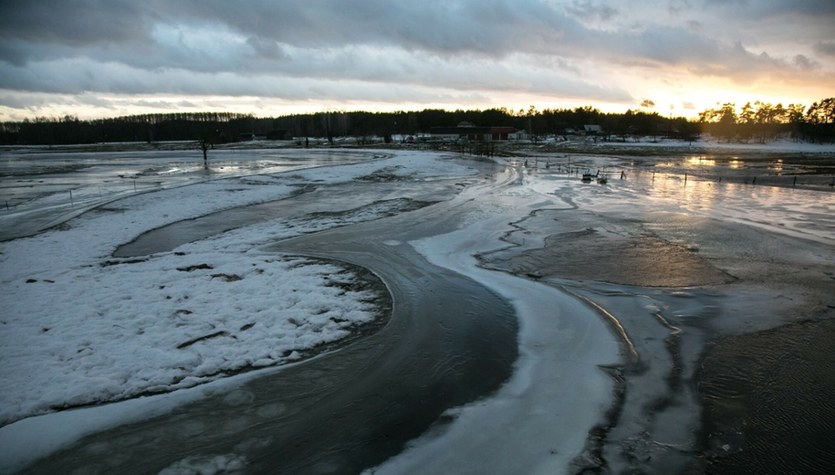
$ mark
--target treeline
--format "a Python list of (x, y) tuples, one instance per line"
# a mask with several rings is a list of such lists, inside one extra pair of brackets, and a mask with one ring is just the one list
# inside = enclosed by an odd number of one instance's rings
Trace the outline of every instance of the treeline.
[(381, 137), (388, 141), (394, 135), (412, 135), (422, 132), (430, 132), (435, 127), (453, 127), (464, 121), (480, 126), (509, 126), (526, 131), (533, 136), (567, 135), (574, 131), (583, 131), (585, 125), (599, 125), (607, 139), (624, 140), (630, 136), (653, 136), (694, 140), (701, 132), (708, 132), (724, 140), (754, 140), (765, 141), (780, 137), (819, 141), (835, 141), (835, 98), (828, 98), (807, 108), (800, 105), (780, 106), (759, 102), (745, 105), (739, 112), (732, 103), (702, 112), (698, 121), (684, 118), (665, 117), (655, 112), (629, 110), (624, 113), (604, 113), (593, 107), (538, 110), (533, 106), (526, 110), (511, 111), (505, 108), (448, 111), (439, 109), (394, 112), (332, 111), (267, 118), (257, 118), (252, 115), (208, 112), (202, 113), (147, 114), (95, 120), (83, 120), (70, 116), (0, 123), (0, 143), (7, 145), (46, 145), (100, 143), (105, 142), (208, 141), (212, 143), (234, 142), (258, 137), (270, 139), (290, 139), (296, 137)]
[(435, 127), (454, 127), (463, 121), (479, 126), (508, 126), (525, 131), (534, 136), (565, 135), (571, 130), (583, 130), (584, 125), (600, 125), (606, 134), (618, 136), (637, 135), (667, 135), (683, 138), (692, 138), (699, 134), (699, 124), (683, 118), (666, 118), (658, 114), (631, 110), (624, 113), (604, 113), (597, 109), (588, 106), (574, 109), (547, 109), (539, 111), (532, 106), (527, 110), (511, 111), (505, 108), (495, 108), (483, 110), (454, 110), (429, 109), (413, 112), (377, 113), (362, 112), (328, 113), (288, 116), (275, 119), (276, 126), (289, 131), (292, 136), (318, 136), (327, 137), (344, 135), (361, 137), (371, 135), (388, 137), (393, 134), (412, 135), (422, 132), (430, 132)]
[(335, 111), (291, 115), (274, 118), (258, 118), (245, 114), (209, 113), (146, 114), (104, 119), (83, 120), (70, 116), (0, 123), (0, 143), (7, 145), (46, 145), (112, 142), (210, 140), (214, 143), (234, 142), (259, 137), (271, 139), (290, 139), (294, 137), (381, 137), (389, 141), (393, 135), (412, 135), (422, 132), (429, 132), (435, 127), (453, 127), (464, 121), (481, 126), (509, 126), (537, 135), (565, 134), (572, 129), (582, 130), (585, 125), (600, 125), (606, 134), (624, 137), (631, 135), (673, 136), (693, 139), (699, 132), (699, 124), (682, 118), (667, 118), (655, 113), (631, 110), (624, 113), (604, 113), (593, 107), (537, 110), (532, 107), (527, 110), (512, 111), (502, 108), (479, 110), (455, 110), (427, 109), (420, 111), (381, 112), (377, 113), (360, 111), (349, 112)]
[(224, 134), (230, 140), (239, 133), (251, 130), (255, 120), (251, 115), (217, 112), (148, 114), (103, 119), (81, 120), (73, 116), (66, 116), (58, 119), (48, 118), (37, 118), (30, 121), (0, 123), (0, 143), (8, 145), (37, 145), (82, 144), (109, 142), (115, 142), (196, 140), (205, 135), (207, 130), (216, 131), (218, 135)]
[(781, 137), (786, 137), (815, 142), (835, 142), (835, 98), (828, 98), (812, 104), (808, 108), (801, 104), (777, 105), (759, 101), (748, 103), (739, 108), (733, 103), (726, 103), (715, 109), (707, 109), (700, 114), (699, 118), (703, 131), (728, 142), (754, 142), (765, 143)]

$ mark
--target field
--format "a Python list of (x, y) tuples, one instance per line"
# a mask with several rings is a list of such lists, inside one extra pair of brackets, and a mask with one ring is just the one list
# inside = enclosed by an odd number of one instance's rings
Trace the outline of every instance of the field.
[[(1, 471), (108, 470), (328, 470), (385, 473), (568, 470), (712, 471), (802, 465), (814, 470), (835, 466), (823, 442), (831, 438), (835, 413), (826, 401), (835, 364), (822, 342), (832, 333), (835, 203), (831, 185), (835, 153), (830, 148), (801, 144), (759, 145), (644, 143), (559, 143), (493, 148), (490, 156), (468, 154), (461, 148), (302, 149), (254, 145), (214, 150), (207, 170), (197, 151), (177, 146), (154, 150), (4, 149), (0, 173), (7, 208), (1, 216), (0, 285), (3, 289), (2, 378)], [(768, 434), (788, 430), (798, 438), (778, 451)], [(773, 407), (760, 402), (762, 394), (803, 403)], [(584, 171), (607, 177), (607, 183), (580, 182)]]

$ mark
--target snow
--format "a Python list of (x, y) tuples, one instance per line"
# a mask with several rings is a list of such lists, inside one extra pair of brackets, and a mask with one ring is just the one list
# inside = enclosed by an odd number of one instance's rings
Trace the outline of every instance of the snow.
[[(245, 373), (221, 379), (202, 385), (159, 395), (142, 397), (122, 401), (117, 404), (106, 404), (83, 408), (56, 412), (39, 416), (30, 417), (0, 428), (0, 473), (12, 473), (24, 467), (27, 463), (47, 455), (88, 434), (119, 425), (145, 420), (166, 414), (184, 404), (220, 393), (232, 395), (227, 400), (238, 394), (237, 387), (261, 373), (278, 370), (268, 368), (257, 372)], [(187, 465), (200, 460), (195, 458), (177, 467), (185, 469)], [(285, 367), (298, 363), (288, 363)]]
[[(469, 214), (460, 231), (409, 243), (433, 263), (463, 273), (493, 289), (514, 304), (520, 323), (520, 356), (511, 379), (493, 396), (446, 412), (455, 422), (431, 429), (402, 453), (365, 472), (374, 475), (437, 473), (562, 473), (582, 451), (590, 427), (598, 421), (611, 402), (612, 381), (595, 365), (616, 363), (618, 352), (611, 338), (601, 338), (608, 330), (594, 313), (555, 288), (479, 268), (471, 255), (508, 246), (497, 241), (497, 233), (508, 228), (501, 224), (511, 222), (533, 210), (578, 208), (608, 215), (629, 216), (649, 212), (701, 216), (748, 225), (829, 245), (835, 242), (833, 221), (835, 202), (829, 194), (803, 190), (694, 182), (684, 191), (679, 184), (665, 189), (660, 175), (653, 185), (650, 181), (629, 180), (608, 186), (582, 185), (576, 178), (524, 170), (520, 187), (505, 190), (502, 196), (479, 199), (481, 210)], [(527, 230), (522, 241), (524, 247), (540, 247), (544, 236)], [(653, 339), (647, 330), (636, 336)], [(692, 411), (679, 418), (688, 421)], [(697, 248), (700, 243), (687, 241)], [(814, 216), (816, 225), (808, 223)]]
[[(612, 382), (596, 365), (617, 362), (618, 348), (602, 321), (579, 302), (550, 287), (505, 275), (475, 270), (472, 263), (466, 267), (458, 267), (510, 300), (518, 312), (521, 324), (520, 339), (520, 357), (510, 381), (493, 397), (452, 411), (457, 420), (442, 436), (430, 435), (413, 443), (412, 448), (379, 469), (374, 473), (559, 473), (583, 450), (589, 428), (597, 422), (610, 403)], [(442, 255), (435, 252), (436, 246), (450, 245), (460, 241), (467, 234), (457, 234), (433, 240), (420, 247), (438, 265)], [(475, 457), (460, 457), (462, 453), (479, 455)]]
[(225, 455), (192, 456), (177, 462), (171, 466), (167, 467), (159, 472), (159, 475), (209, 475), (235, 473), (242, 473), (247, 463), (245, 458), (232, 454)]
[(75, 406), (192, 386), (237, 370), (273, 365), (297, 359), (300, 352), (347, 336), (352, 326), (374, 320), (375, 312), (369, 292), (345, 291), (330, 283), (336, 280), (351, 281), (352, 275), (340, 275), (340, 267), (269, 255), (250, 255), (222, 251), (186, 252), (185, 256), (163, 254), (144, 262), (103, 267), (95, 264), (57, 273), (37, 273), (37, 283), (19, 279), (6, 286), (8, 301), (2, 345), (8, 354), (0, 366), (0, 377), (13, 384), (2, 395), (2, 418), (5, 422), (63, 406)]
[[(493, 473), (560, 473), (583, 449), (589, 428), (597, 422), (610, 403), (613, 382), (598, 366), (618, 361), (619, 348), (603, 321), (585, 305), (555, 288), (510, 275), (487, 270), (478, 266), (474, 254), (508, 246), (498, 239), (506, 229), (506, 223), (537, 209), (566, 207), (564, 203), (536, 190), (537, 186), (526, 185), (513, 187), (480, 202), (459, 231), (409, 243), (432, 263), (469, 276), (504, 297), (514, 306), (520, 323), (519, 346), (520, 355), (511, 378), (494, 396), (447, 412), (456, 420), (451, 426), (439, 431), (431, 431), (412, 443), (406, 451), (368, 472), (376, 474)], [(462, 201), (471, 200), (465, 191)]]
[(0, 243), (0, 285), (2, 300), (0, 377), (6, 384), (0, 396), (0, 425), (61, 408), (115, 400), (194, 386), (242, 370), (296, 361), (304, 351), (345, 337), (357, 326), (377, 317), (369, 292), (345, 290), (339, 286), (355, 277), (336, 265), (262, 252), (257, 247), (278, 239), (377, 217), (389, 210), (382, 204), (340, 217), (324, 216), (304, 221), (264, 222), (141, 259), (118, 259), (109, 257), (115, 248), (149, 229), (219, 210), (287, 197), (298, 183), (334, 183), (354, 180), (385, 167), (386, 173), (408, 173), (423, 180), (452, 172), (456, 176), (471, 173), (462, 167), (448, 163), (439, 164), (440, 158), (404, 153), (396, 157), (347, 166), (293, 171), (293, 175), (270, 175), (230, 178), (140, 194), (110, 203), (105, 208), (85, 214), (56, 229), (31, 237)]
[[(97, 430), (162, 414), (187, 401), (223, 391), (237, 405), (235, 385), (260, 373), (298, 362), (305, 349), (344, 337), (355, 326), (375, 317), (364, 292), (343, 292), (328, 283), (352, 276), (333, 264), (265, 252), (262, 246), (282, 238), (379, 217), (388, 211), (384, 205), (367, 207), (355, 213), (252, 225), (140, 259), (110, 257), (114, 249), (145, 231), (215, 211), (287, 197), (301, 184), (327, 184), (392, 174), (418, 181), (469, 175), (472, 171), (429, 152), (397, 152), (391, 157), (358, 164), (218, 180), (125, 197), (70, 221), (67, 226), (31, 237), (0, 243), (0, 300), (5, 312), (0, 319), (0, 376), (5, 383), (0, 402), (0, 456), (0, 472), (9, 472)], [(369, 471), (376, 473), (558, 473), (582, 451), (589, 430), (610, 406), (613, 383), (597, 365), (616, 363), (619, 349), (604, 321), (584, 304), (553, 287), (478, 267), (474, 254), (508, 246), (500, 239), (510, 223), (537, 209), (578, 207), (610, 213), (637, 208), (734, 220), (829, 244), (833, 243), (833, 199), (801, 190), (780, 190), (694, 182), (685, 189), (638, 177), (615, 186), (580, 185), (576, 179), (508, 169), (510, 184), (499, 191), (466, 188), (450, 205), (463, 209), (458, 231), (408, 242), (434, 264), (471, 277), (511, 302), (519, 319), (519, 357), (510, 380), (493, 396), (447, 411), (453, 423), (432, 428), (398, 456)], [(236, 453), (197, 453), (167, 467), (168, 473), (220, 473), (247, 469), (247, 458)], [(118, 403), (51, 413), (61, 406), (127, 398)], [(227, 372), (264, 366), (263, 370), (225, 377)], [(525, 246), (538, 246), (543, 236), (527, 235)], [(823, 218), (823, 227), (806, 221), (815, 214)], [(154, 391), (168, 391), (154, 396), (134, 397)]]

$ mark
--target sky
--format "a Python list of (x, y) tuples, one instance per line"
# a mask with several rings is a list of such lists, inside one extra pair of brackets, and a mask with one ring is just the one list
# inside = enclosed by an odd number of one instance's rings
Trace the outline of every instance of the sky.
[[(298, 0), (230, 2), (226, 0), (0, 0), (0, 117), (2, 121), (71, 115), (84, 119), (146, 113), (217, 111), (248, 113), (260, 117), (339, 110), (397, 111), (431, 108), (507, 109), (596, 107), (604, 111), (653, 110), (664, 115), (691, 116), (725, 102), (810, 103), (835, 95), (835, 0), (633, 0)], [(655, 107), (641, 107), (649, 99)]]

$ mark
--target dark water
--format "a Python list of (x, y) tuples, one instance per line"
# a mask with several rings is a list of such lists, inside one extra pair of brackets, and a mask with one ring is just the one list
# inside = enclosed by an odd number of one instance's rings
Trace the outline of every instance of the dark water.
[(113, 257), (134, 257), (169, 251), (183, 244), (210, 237), (232, 229), (268, 221), (282, 220), (286, 222), (296, 220), (314, 220), (324, 215), (331, 217), (377, 205), (379, 214), (394, 214), (415, 210), (439, 200), (447, 199), (457, 192), (453, 185), (446, 183), (401, 183), (395, 190), (372, 183), (348, 183), (346, 184), (300, 189), (298, 194), (290, 198), (223, 210), (196, 218), (176, 222), (145, 232), (132, 241), (118, 247), (113, 253)]
[(215, 395), (177, 409), (168, 415), (94, 434), (28, 468), (25, 473), (155, 473), (185, 458), (197, 456), (233, 455), (247, 461), (244, 473), (356, 473), (382, 462), (401, 451), (406, 443), (442, 420), (445, 409), (466, 403), (497, 389), (510, 375), (517, 355), (515, 318), (511, 306), (465, 277), (414, 260), (386, 255), (399, 266), (408, 266), (408, 277), (383, 265), (369, 266), (380, 272), (392, 291), (395, 307), (391, 322), (384, 329), (341, 350), (254, 380), (228, 393)]
[[(342, 165), (370, 161), (385, 157), (384, 153), (361, 150), (313, 150), (260, 148), (213, 150), (210, 154), (209, 169), (204, 168), (200, 151), (195, 148), (150, 150), (114, 151), (105, 146), (77, 147), (70, 146), (54, 150), (39, 148), (16, 148), (0, 147), (0, 240), (12, 239), (37, 233), (69, 219), (84, 211), (124, 196), (205, 181), (259, 174), (279, 173), (314, 167)], [(185, 148), (189, 144), (178, 144)]]
[[(222, 394), (214, 394), (159, 417), (110, 429), (87, 437), (27, 468), (25, 473), (156, 473), (188, 458), (221, 456), (245, 461), (244, 473), (358, 473), (382, 462), (401, 451), (407, 443), (434, 425), (450, 422), (443, 412), (493, 393), (510, 377), (518, 352), (516, 316), (510, 304), (470, 278), (430, 264), (405, 242), (433, 232), (442, 232), (455, 215), (441, 217), (428, 206), (413, 212), (279, 242), (269, 250), (342, 260), (372, 270), (386, 285), (394, 301), (391, 319), (384, 328), (341, 349), (260, 377)], [(311, 192), (284, 203), (303, 213), (312, 211), (300, 202), (315, 198)], [(328, 188), (328, 195), (335, 198), (345, 192), (357, 198), (357, 186)], [(203, 220), (209, 228), (223, 219), (211, 214)], [(385, 199), (387, 195), (367, 194), (370, 200)], [(257, 210), (250, 218), (256, 219), (268, 210)], [(167, 243), (155, 238), (148, 245)], [(194, 236), (180, 236), (186, 242)]]
[(726, 338), (717, 343), (708, 353), (703, 362), (700, 387), (705, 423), (703, 438), (707, 451), (704, 472), (718, 474), (765, 473), (796, 474), (835, 473), (835, 347), (835, 320), (791, 324), (766, 331)]
[[(386, 282), (395, 304), (391, 320), (383, 329), (340, 350), (257, 379), (234, 390), (189, 404), (161, 417), (116, 428), (92, 435), (28, 468), (27, 473), (154, 473), (189, 456), (231, 455), (246, 459), (246, 473), (357, 473), (398, 453), (407, 441), (413, 439), (439, 421), (444, 411), (495, 391), (510, 375), (517, 355), (516, 320), (511, 306), (471, 279), (431, 265), (408, 246), (393, 246), (370, 242), (364, 236), (369, 232), (382, 233), (380, 225), (371, 222), (371, 229), (317, 236), (290, 246), (295, 253), (310, 248), (312, 254), (348, 254), (352, 262), (370, 268)], [(340, 243), (338, 252), (332, 249), (334, 241)]]

